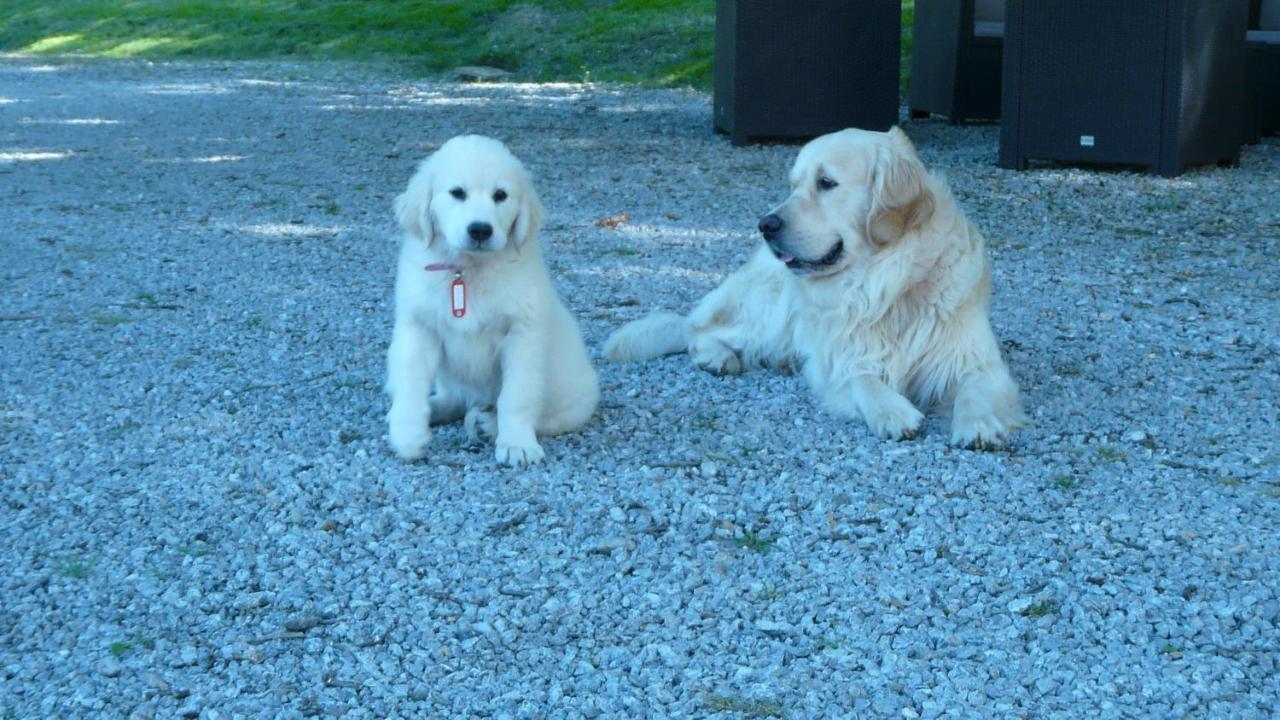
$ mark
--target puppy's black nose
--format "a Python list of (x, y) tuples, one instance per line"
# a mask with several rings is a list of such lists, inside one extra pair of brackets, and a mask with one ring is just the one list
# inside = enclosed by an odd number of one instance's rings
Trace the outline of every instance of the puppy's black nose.
[(467, 227), (467, 231), (470, 238), (476, 243), (482, 243), (488, 240), (493, 235), (493, 229), (491, 224), (482, 222), (472, 222)]
[(758, 229), (766, 239), (773, 239), (779, 234), (785, 225), (781, 217), (775, 214), (769, 214), (760, 219), (758, 225)]

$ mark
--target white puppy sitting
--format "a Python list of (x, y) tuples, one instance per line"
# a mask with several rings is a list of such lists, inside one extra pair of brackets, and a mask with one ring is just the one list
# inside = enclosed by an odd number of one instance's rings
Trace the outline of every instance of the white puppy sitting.
[(388, 355), (389, 433), (391, 446), (399, 456), (409, 461), (424, 457), (432, 436), (430, 426), (465, 419), (470, 433), (479, 425), (496, 438), (496, 460), (511, 465), (534, 464), (545, 458), (536, 436), (556, 434), (580, 428), (593, 415), (599, 395), (597, 380), (577, 324), (553, 289), (537, 239), (544, 212), (527, 170), (500, 142), (487, 137), (467, 135), (452, 138), (422, 163), (394, 205), (397, 218), (407, 234), (401, 249), (395, 287), (395, 325)]

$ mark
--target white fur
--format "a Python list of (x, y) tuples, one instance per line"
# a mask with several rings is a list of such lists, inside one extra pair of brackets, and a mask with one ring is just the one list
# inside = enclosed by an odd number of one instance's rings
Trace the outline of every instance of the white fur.
[[(718, 374), (754, 367), (800, 365), (810, 386), (824, 405), (837, 415), (862, 418), (876, 435), (905, 439), (917, 433), (925, 410), (935, 405), (952, 414), (951, 442), (960, 446), (997, 446), (1025, 421), (1017, 389), (1003, 360), (989, 321), (990, 269), (981, 234), (964, 216), (943, 181), (926, 173), (905, 135), (896, 127), (887, 133), (848, 130), (818, 138), (801, 149), (791, 174), (792, 195), (772, 212), (784, 220), (785, 229), (697, 305), (678, 334), (674, 329), (680, 316), (665, 314), (658, 332), (652, 316), (621, 327), (606, 343), (606, 357), (616, 361), (641, 360), (680, 350), (656, 339), (688, 337), (687, 350), (698, 365)], [(779, 258), (817, 259), (843, 248), (831, 265), (789, 268)]]
[[(430, 425), (466, 419), (469, 434), (481, 428), (496, 435), (496, 460), (511, 465), (534, 464), (545, 458), (537, 437), (578, 429), (590, 419), (599, 399), (598, 383), (576, 322), (553, 289), (537, 239), (544, 212), (527, 171), (499, 141), (472, 135), (451, 139), (420, 165), (407, 188), (395, 201), (396, 216), (407, 233), (401, 247), (395, 290), (395, 324), (388, 354), (389, 432), (391, 446), (399, 456), (409, 461), (425, 456), (432, 436)], [(460, 265), (467, 295), (465, 316), (453, 316), (450, 289), (454, 272), (424, 269), (434, 262)], [(489, 223), (494, 233), (483, 247), (476, 247), (466, 229), (475, 222)], [(457, 189), (465, 194), (464, 200), (452, 196)], [(506, 199), (495, 200), (498, 190), (506, 193)]]

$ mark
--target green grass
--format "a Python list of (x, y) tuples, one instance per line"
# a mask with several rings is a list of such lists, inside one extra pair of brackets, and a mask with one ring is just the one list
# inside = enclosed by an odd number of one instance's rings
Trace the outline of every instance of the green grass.
[(1059, 475), (1054, 478), (1053, 483), (1056, 488), (1063, 490), (1071, 490), (1077, 488), (1079, 483), (1071, 475)]
[(753, 717), (766, 717), (783, 718), (784, 714), (781, 704), (773, 701), (761, 700), (752, 700), (741, 697), (711, 694), (706, 698), (705, 707), (712, 712), (728, 712), (739, 713)]
[(143, 637), (135, 637), (130, 640), (123, 640), (114, 642), (110, 644), (109, 649), (110, 653), (117, 658), (122, 656), (134, 649), (140, 647), (147, 649), (153, 649), (155, 645), (155, 638)]
[(775, 588), (767, 588), (755, 594), (755, 599), (762, 602), (772, 602), (782, 596), (781, 591)]
[(127, 421), (108, 429), (107, 436), (114, 441), (132, 432), (142, 428), (140, 424), (131, 421)]
[(1120, 462), (1127, 459), (1127, 455), (1123, 451), (1107, 446), (1098, 449), (1098, 457), (1103, 460), (1109, 462)]
[(743, 535), (735, 541), (737, 547), (747, 549), (762, 554), (767, 554), (773, 550), (774, 540), (763, 538), (749, 531), (744, 531)]
[(195, 558), (204, 557), (210, 553), (210, 548), (209, 544), (201, 540), (196, 540), (189, 545), (185, 545), (179, 548), (179, 552), (184, 555), (188, 555)]
[(132, 0), (126, 4), (111, 0), (9, 0), (0, 7), (0, 50), (40, 54), (80, 53), (108, 57), (239, 59), (252, 58), (292, 58), (393, 61), (406, 63), (417, 71), (442, 72), (461, 65), (486, 65), (509, 70), (522, 80), (622, 80), (664, 85), (710, 86), (715, 0), (524, 0), (380, 0)]
[(110, 326), (116, 326), (126, 324), (132, 322), (132, 318), (127, 315), (102, 311), (98, 311), (93, 314), (93, 320), (100, 324)]
[[(246, 59), (275, 58), (389, 61), (406, 65), (411, 71), (441, 73), (462, 65), (487, 65), (511, 71), (518, 81), (620, 81), (662, 86), (690, 86), (709, 91), (712, 81), (715, 0), (254, 0), (7, 0), (0, 4), (0, 51), (42, 55), (81, 54), (112, 58), (191, 59)], [(903, 52), (909, 58), (914, 0), (903, 3)]]
[(1022, 616), (1033, 618), (1038, 618), (1057, 613), (1058, 609), (1057, 603), (1052, 600), (1046, 600), (1033, 604), (1021, 612)]
[(61, 574), (67, 577), (78, 579), (86, 579), (92, 571), (93, 563), (79, 558), (72, 558), (65, 561), (60, 569)]

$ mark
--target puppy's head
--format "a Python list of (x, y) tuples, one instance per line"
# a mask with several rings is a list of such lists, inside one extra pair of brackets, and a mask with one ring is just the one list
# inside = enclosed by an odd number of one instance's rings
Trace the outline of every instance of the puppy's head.
[(885, 133), (851, 129), (819, 137), (802, 148), (791, 170), (791, 196), (759, 221), (759, 229), (775, 255), (797, 274), (823, 276), (840, 272), (919, 229), (933, 213), (933, 199), (926, 183), (927, 174), (906, 135), (896, 127)]
[(535, 238), (541, 226), (544, 211), (527, 171), (500, 141), (476, 135), (465, 135), (452, 138), (420, 164), (404, 192), (395, 199), (394, 208), (398, 220), (408, 234), (430, 246), (441, 244), (450, 255), (497, 253), (510, 248), (517, 248)]

